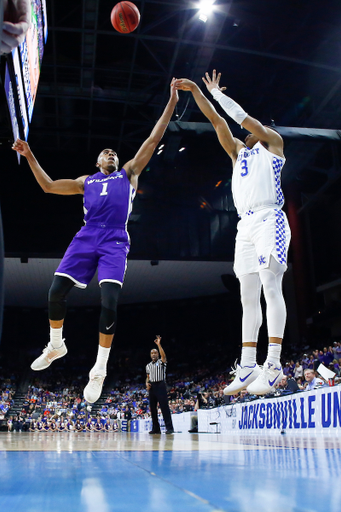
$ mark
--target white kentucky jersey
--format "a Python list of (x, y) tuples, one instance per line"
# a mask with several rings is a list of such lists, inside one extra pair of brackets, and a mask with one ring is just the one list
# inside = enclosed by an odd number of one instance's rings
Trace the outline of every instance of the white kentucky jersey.
[(274, 207), (281, 208), (284, 203), (284, 198), (281, 186), (281, 172), (285, 162), (285, 158), (274, 154), (269, 151), (258, 141), (252, 149), (244, 148), (240, 150), (233, 170), (232, 183), (232, 191), (235, 206), (239, 215), (241, 216), (266, 207)]

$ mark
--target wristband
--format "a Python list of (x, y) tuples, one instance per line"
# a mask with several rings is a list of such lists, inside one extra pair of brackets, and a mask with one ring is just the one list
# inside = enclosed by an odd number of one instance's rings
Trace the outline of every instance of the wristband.
[(234, 121), (240, 125), (244, 121), (248, 114), (244, 111), (242, 107), (232, 99), (224, 94), (215, 87), (211, 92), (214, 99), (219, 102), (220, 105), (223, 109)]

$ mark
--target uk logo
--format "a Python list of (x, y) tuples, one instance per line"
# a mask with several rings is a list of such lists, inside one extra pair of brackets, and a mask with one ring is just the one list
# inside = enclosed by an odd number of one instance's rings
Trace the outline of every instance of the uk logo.
[(261, 255), (260, 257), (259, 255), (258, 261), (259, 259), (259, 264), (262, 265), (266, 263), (266, 261), (265, 257)]

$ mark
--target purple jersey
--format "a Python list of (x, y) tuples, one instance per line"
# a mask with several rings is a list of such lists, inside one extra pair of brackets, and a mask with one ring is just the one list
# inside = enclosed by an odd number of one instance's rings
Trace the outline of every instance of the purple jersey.
[(86, 178), (84, 185), (84, 218), (85, 224), (75, 236), (68, 248), (55, 274), (71, 279), (77, 287), (85, 288), (91, 280), (97, 269), (99, 283), (106, 282), (113, 282), (122, 285), (126, 270), (126, 262), (130, 246), (129, 236), (127, 230), (128, 219), (132, 209), (132, 205), (136, 192), (129, 181), (125, 169), (106, 175), (100, 172)]
[(126, 229), (129, 216), (132, 210), (132, 205), (136, 192), (132, 186), (127, 176), (126, 172), (123, 168), (119, 171), (116, 171), (107, 176), (100, 171), (86, 178), (84, 185), (84, 220), (85, 224), (95, 224), (104, 225), (107, 227)]

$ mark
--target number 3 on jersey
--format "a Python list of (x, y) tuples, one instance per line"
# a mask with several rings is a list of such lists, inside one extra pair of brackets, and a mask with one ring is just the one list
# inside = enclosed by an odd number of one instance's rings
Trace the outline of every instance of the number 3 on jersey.
[(102, 188), (103, 187), (100, 195), (102, 195), (100, 196), (106, 195), (108, 194), (107, 190), (108, 182), (106, 182), (102, 184)]
[(241, 173), (242, 178), (243, 177), (247, 175), (249, 171), (248, 172), (247, 160), (245, 159), (241, 161), (241, 168), (244, 172)]

